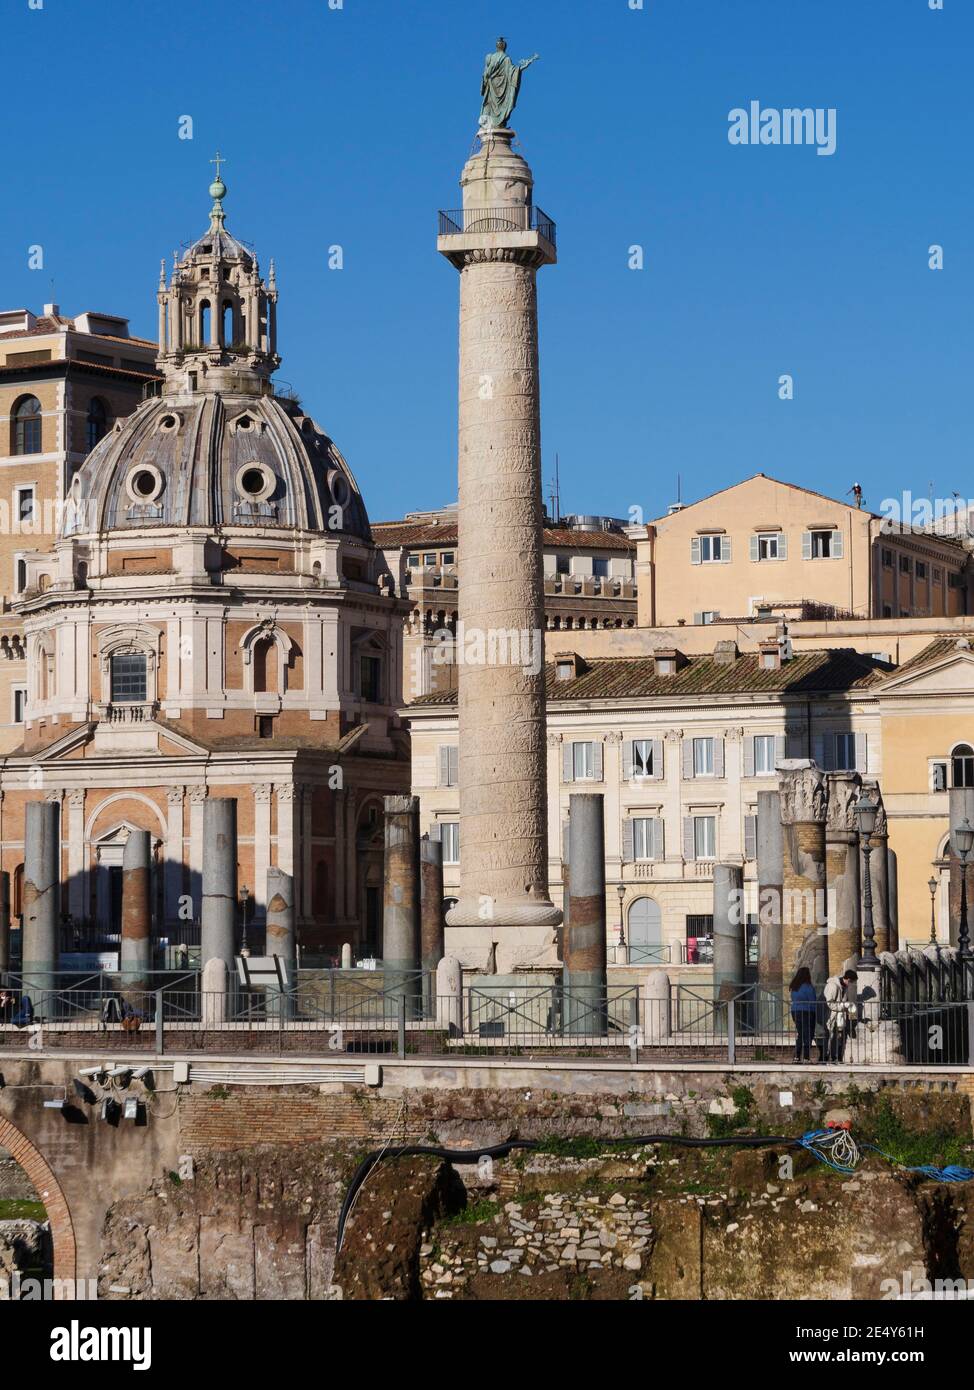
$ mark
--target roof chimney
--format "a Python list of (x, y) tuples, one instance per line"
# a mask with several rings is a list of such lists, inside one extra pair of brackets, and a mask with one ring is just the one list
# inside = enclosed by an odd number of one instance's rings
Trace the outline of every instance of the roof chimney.
[(560, 682), (570, 681), (579, 677), (587, 668), (585, 663), (577, 653), (572, 652), (564, 653), (555, 653), (555, 681)]
[(59, 314), (59, 305), (55, 303), (50, 303), (43, 306), (43, 314), (47, 317), (57, 317)]
[(725, 639), (718, 642), (714, 648), (713, 659), (716, 664), (725, 665), (732, 665), (737, 660), (739, 653), (737, 643), (731, 639)]
[(684, 663), (683, 654), (674, 647), (657, 649), (653, 652), (655, 671), (656, 676), (670, 675), (675, 674)]

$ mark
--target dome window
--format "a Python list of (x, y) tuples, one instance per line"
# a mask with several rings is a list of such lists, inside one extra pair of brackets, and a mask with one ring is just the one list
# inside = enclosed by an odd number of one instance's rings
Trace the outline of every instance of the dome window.
[(336, 504), (343, 508), (348, 505), (351, 499), (351, 492), (347, 480), (339, 470), (333, 469), (329, 475), (329, 483), (332, 495)]
[(151, 465), (141, 465), (131, 471), (126, 480), (126, 488), (132, 501), (138, 504), (151, 504), (157, 500), (163, 489), (163, 478), (158, 469)]
[(238, 424), (238, 428), (242, 430), (248, 430), (252, 428), (253, 422), (249, 416), (245, 415), (240, 418)]
[(236, 477), (236, 487), (240, 496), (248, 502), (254, 503), (267, 500), (273, 492), (276, 479), (270, 469), (254, 460), (241, 468)]
[(159, 428), (164, 431), (178, 430), (180, 422), (179, 417), (173, 414), (167, 414), (162, 417)]

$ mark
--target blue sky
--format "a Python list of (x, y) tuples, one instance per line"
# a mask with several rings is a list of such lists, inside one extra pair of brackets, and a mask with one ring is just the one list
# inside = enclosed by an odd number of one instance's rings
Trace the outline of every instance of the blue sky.
[[(214, 148), (226, 154), (227, 225), (278, 265), (281, 373), (348, 457), (375, 521), (455, 497), (457, 273), (435, 253), (436, 209), (458, 203), (457, 177), (475, 136), (482, 58), (503, 32), (513, 58), (542, 55), (525, 76), (514, 124), (536, 177), (535, 200), (558, 221), (560, 265), (540, 272), (544, 479), (559, 455), (564, 510), (655, 515), (677, 495), (690, 500), (759, 470), (841, 496), (859, 479), (872, 506), (894, 492), (972, 495), (972, 200), (974, 4), (955, 0), (932, 12), (926, 0), (645, 0), (641, 11), (624, 0), (342, 0), (202, 0), (194, 5), (124, 0), (5, 0), (0, 18), (10, 133), (0, 225), (3, 306), (38, 308), (54, 294), (64, 313), (95, 308), (130, 315), (134, 331), (153, 337), (159, 259), (205, 229)], [(806, 147), (733, 147), (727, 140), (729, 111), (758, 99), (764, 107), (835, 107), (838, 149), (831, 158)], [(28, 246), (44, 245), (45, 269), (27, 270)], [(945, 270), (929, 270), (927, 247), (944, 245)], [(328, 271), (328, 246), (343, 246), (344, 270)], [(778, 378), (794, 375), (795, 400), (778, 399)], [(644, 247), (645, 269), (628, 269), (630, 245)], [(193, 116), (194, 140), (178, 139), (180, 116)]]

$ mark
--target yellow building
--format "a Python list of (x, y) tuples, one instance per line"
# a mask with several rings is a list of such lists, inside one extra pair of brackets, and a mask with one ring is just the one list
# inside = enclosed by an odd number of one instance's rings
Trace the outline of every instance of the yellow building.
[(827, 616), (886, 619), (964, 615), (973, 610), (969, 553), (960, 537), (907, 527), (893, 529), (885, 517), (793, 484), (758, 474), (689, 505), (678, 507), (648, 524), (637, 548), (639, 627), (705, 624), (731, 618), (748, 618), (765, 611), (795, 619)]
[(39, 317), (25, 308), (0, 312), (0, 554), (0, 753), (16, 748), (22, 740), (26, 684), (22, 623), (11, 607), (25, 587), (28, 565), (34, 555), (49, 549), (57, 532), (58, 512), (75, 473), (96, 443), (135, 408), (157, 381), (154, 342), (131, 336), (127, 318), (88, 312), (72, 318), (62, 315), (57, 304), (47, 304)]

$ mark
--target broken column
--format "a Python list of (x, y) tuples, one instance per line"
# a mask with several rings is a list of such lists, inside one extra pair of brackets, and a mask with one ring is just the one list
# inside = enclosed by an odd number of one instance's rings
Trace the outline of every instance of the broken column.
[(42, 992), (56, 989), (59, 959), (58, 932), (60, 901), (60, 808), (56, 801), (28, 801), (25, 810), (25, 850), (23, 896), (23, 934), (22, 971), (37, 1014), (46, 1012)]
[(204, 968), (210, 960), (219, 959), (223, 961), (231, 978), (234, 967), (237, 900), (237, 808), (236, 799), (209, 797), (204, 801), (203, 833), (201, 944), (201, 964)]
[(420, 961), (418, 843), (418, 798), (411, 796), (387, 796), (384, 801), (385, 833), (382, 960), (387, 995), (393, 999), (403, 996), (407, 1001), (407, 1016), (418, 1014), (421, 995), (417, 980)]
[(280, 958), (284, 975), (283, 994), (271, 985), (267, 1003), (269, 1016), (275, 1017), (290, 1014), (296, 983), (296, 945), (294, 911), (294, 886), (292, 876), (277, 867), (268, 867), (266, 874), (266, 955)]
[(859, 837), (855, 805), (862, 793), (862, 779), (855, 771), (841, 771), (828, 774), (828, 811), (826, 825), (826, 872), (828, 931), (828, 975), (841, 974), (849, 962), (854, 969), (861, 951), (861, 894)]
[(428, 1017), (434, 1007), (436, 968), (444, 953), (443, 881), (442, 842), (425, 835), (420, 839), (420, 957), (426, 1003), (425, 1012)]
[(759, 791), (757, 799), (757, 859), (759, 950), (758, 969), (759, 985), (770, 995), (778, 995), (782, 988), (782, 903), (783, 837), (779, 791)]
[(0, 983), (5, 972), (9, 971), (10, 965), (10, 876), (8, 871), (0, 871)]
[(564, 997), (563, 1026), (566, 1033), (586, 1035), (604, 1035), (607, 1027), (606, 989), (607, 981), (605, 866), (603, 795), (586, 793), (570, 795), (569, 803), (570, 888), (568, 922), (562, 930), (562, 946)]
[[(878, 806), (875, 829), (870, 838), (871, 853), (869, 857), (875, 946), (877, 956), (892, 949), (890, 942), (888, 833), (886, 814), (878, 781), (871, 779), (863, 779), (863, 790)], [(860, 872), (866, 856), (862, 856), (860, 867)]]
[(746, 917), (743, 898), (743, 867), (737, 864), (716, 863), (713, 872), (713, 924), (714, 958), (713, 962), (715, 993), (718, 999), (733, 998), (744, 983), (746, 950)]
[[(125, 992), (147, 990), (152, 965), (151, 900), (151, 838), (147, 830), (131, 830), (124, 846), (122, 861), (120, 971)], [(133, 1006), (142, 1011), (140, 1003), (133, 1001)]]
[(898, 889), (898, 873), (897, 856), (895, 851), (887, 846), (888, 913), (889, 911), (890, 950), (894, 952), (899, 948)]
[(786, 759), (778, 763), (783, 838), (782, 911), (782, 960), (783, 978), (786, 985), (798, 967), (808, 966), (815, 984), (825, 983), (828, 968), (825, 863), (825, 826), (827, 807), (827, 790), (824, 773), (809, 759)]

